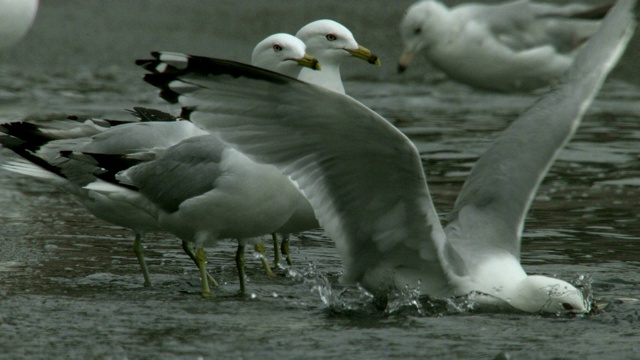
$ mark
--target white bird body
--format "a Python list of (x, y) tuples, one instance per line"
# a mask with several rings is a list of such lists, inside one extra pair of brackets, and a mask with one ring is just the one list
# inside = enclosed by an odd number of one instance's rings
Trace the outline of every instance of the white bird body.
[(153, 212), (158, 214), (158, 220), (162, 228), (169, 230), (179, 238), (199, 241), (203, 241), (207, 239), (248, 238), (270, 233), (286, 222), (294, 210), (299, 191), (280, 171), (271, 165), (257, 164), (238, 151), (225, 145), (213, 135), (204, 135), (188, 139), (168, 149), (154, 161), (146, 162), (129, 169), (118, 175), (122, 183), (134, 185), (157, 209)]
[(575, 19), (571, 17), (589, 9), (582, 5), (567, 5), (563, 6), (519, 0), (494, 5), (480, 4), (464, 4), (450, 9), (436, 0), (423, 0), (412, 5), (407, 11), (400, 25), (401, 33), (406, 47), (400, 61), (400, 70), (406, 69), (416, 53), (423, 53), (432, 64), (455, 80), (479, 88), (501, 91), (528, 91), (554, 84), (570, 66), (578, 49), (598, 29), (599, 21)]
[(537, 275), (527, 275), (520, 263), (520, 245), (525, 217), (539, 185), (560, 151), (573, 135), (607, 75), (621, 56), (635, 28), (632, 12), (635, 0), (618, 0), (599, 30), (583, 48), (554, 91), (545, 95), (507, 128), (478, 160), (464, 185), (445, 227), (440, 222), (429, 193), (419, 152), (407, 137), (376, 113), (349, 97), (243, 65), (210, 59), (215, 75), (191, 81), (195, 86), (186, 90), (177, 76), (156, 84), (188, 107), (192, 121), (216, 130), (219, 136), (254, 160), (275, 165), (291, 178), (307, 197), (326, 232), (335, 242), (344, 266), (343, 282), (356, 283), (382, 297), (391, 289), (418, 288), (421, 293), (438, 296), (456, 296), (478, 291), (488, 299), (498, 300), (518, 310), (530, 312), (587, 312), (589, 307), (580, 291), (563, 280)]
[(162, 151), (155, 159), (143, 162), (118, 173), (115, 178), (124, 186), (100, 181), (89, 184), (85, 187), (125, 207), (132, 207), (153, 217), (160, 229), (170, 232), (182, 240), (184, 244), (194, 243), (196, 251), (195, 257), (202, 274), (204, 295), (210, 294), (204, 268), (205, 261), (203, 248), (206, 242), (227, 239), (237, 239), (239, 243), (237, 261), (242, 293), (245, 289), (244, 285), (243, 254), (245, 245), (257, 241), (256, 237), (274, 232), (289, 220), (301, 201), (306, 201), (295, 185), (274, 166), (254, 162), (210, 133), (188, 138)]

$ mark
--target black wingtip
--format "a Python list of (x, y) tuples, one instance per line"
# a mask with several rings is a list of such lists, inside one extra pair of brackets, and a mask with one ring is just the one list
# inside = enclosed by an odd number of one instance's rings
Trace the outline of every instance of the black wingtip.
[(134, 166), (142, 162), (142, 160), (137, 159), (133, 159), (122, 154), (109, 154), (93, 153), (83, 152), (82, 155), (91, 157), (95, 160), (98, 166), (107, 170), (112, 171), (116, 173)]
[(12, 151), (19, 156), (28, 161), (36, 165), (61, 177), (66, 178), (59, 168), (47, 162), (33, 153), (29, 142), (9, 135), (0, 135), (0, 145)]
[(12, 136), (6, 135), (0, 135), (0, 145), (8, 149), (12, 149), (21, 147), (24, 148), (23, 145), (27, 143), (23, 140)]
[(176, 76), (172, 74), (156, 73), (152, 73), (150, 74), (146, 74), (143, 78), (146, 82), (160, 89), (160, 97), (172, 104), (178, 103), (178, 98), (181, 95), (169, 88), (169, 83), (176, 79)]
[(11, 123), (5, 123), (0, 126), (0, 132), (22, 140), (24, 141), (24, 148), (34, 151), (43, 145), (56, 139), (44, 133), (40, 130), (39, 126), (28, 122), (13, 122)]
[(178, 120), (177, 117), (165, 112), (160, 111), (155, 109), (151, 109), (142, 107), (134, 107), (133, 110), (127, 110), (136, 117), (142, 122), (169, 122)]
[(109, 154), (91, 153), (73, 154), (70, 152), (66, 152), (66, 158), (67, 157), (81, 161), (87, 161), (87, 158), (91, 159), (100, 169), (94, 172), (93, 175), (99, 179), (131, 189), (138, 190), (137, 188), (131, 185), (122, 183), (117, 179), (117, 174), (124, 170), (125, 170), (142, 162), (142, 160), (128, 158), (126, 155), (118, 154)]
[(190, 120), (191, 112), (192, 114), (195, 110), (194, 108), (188, 107), (182, 107), (181, 110), (180, 117), (183, 119)]
[(277, 84), (284, 84), (296, 80), (284, 75), (249, 65), (233, 61), (199, 56), (183, 55), (186, 60), (185, 66), (176, 67), (162, 61), (162, 53), (158, 52), (151, 53), (156, 60), (137, 60), (136, 63), (150, 72), (143, 77), (144, 81), (160, 89), (160, 96), (167, 101), (171, 103), (178, 103), (180, 94), (170, 88), (169, 84), (176, 80), (180, 80), (182, 76), (192, 75), (206, 77), (211, 76), (228, 75), (236, 78), (243, 77), (264, 80)]

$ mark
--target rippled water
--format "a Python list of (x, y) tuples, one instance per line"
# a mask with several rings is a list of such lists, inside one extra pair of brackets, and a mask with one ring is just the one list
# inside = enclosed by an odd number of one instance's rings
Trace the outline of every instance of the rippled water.
[[(526, 270), (584, 283), (597, 302), (609, 304), (596, 314), (574, 318), (513, 314), (477, 313), (467, 311), (473, 302), (462, 299), (434, 302), (418, 298), (408, 289), (393, 298), (386, 312), (375, 311), (370, 298), (358, 288), (339, 286), (340, 260), (330, 240), (320, 230), (304, 233), (292, 240), (294, 267), (280, 270), (276, 280), (264, 276), (254, 256), (247, 263), (249, 298), (236, 298), (237, 278), (233, 262), (234, 242), (226, 241), (209, 248), (211, 274), (224, 283), (214, 299), (200, 298), (198, 272), (183, 254), (178, 241), (168, 234), (151, 234), (144, 243), (154, 287), (145, 289), (132, 249), (132, 234), (91, 217), (66, 194), (22, 176), (0, 171), (0, 358), (384, 358), (490, 358), (507, 353), (518, 359), (577, 358), (640, 358), (640, 274), (640, 90), (633, 71), (638, 57), (626, 57), (616, 75), (607, 83), (577, 133), (543, 183), (527, 219), (521, 257)], [(138, 105), (175, 110), (156, 98), (155, 91), (138, 79), (142, 73), (130, 63), (151, 49), (169, 49), (246, 60), (252, 44), (273, 31), (293, 32), (308, 21), (325, 15), (350, 26), (361, 43), (382, 54), (383, 70), (353, 63), (345, 70), (347, 91), (394, 123), (413, 139), (421, 153), (436, 207), (442, 215), (449, 211), (472, 164), (501, 130), (537, 98), (533, 95), (503, 95), (476, 91), (447, 81), (421, 81), (419, 71), (402, 78), (392, 74), (399, 45), (388, 43), (396, 34), (396, 22), (409, 1), (380, 11), (382, 1), (372, 1), (372, 19), (352, 19), (359, 2), (329, 1), (315, 9), (305, 3), (291, 5), (298, 16), (275, 22), (278, 12), (257, 1), (242, 3), (220, 2), (208, 8), (196, 2), (44, 1), (36, 26), (22, 44), (0, 55), (0, 121), (29, 118), (52, 119), (72, 114), (89, 117), (127, 117), (123, 109)], [(246, 10), (259, 6), (269, 15), (258, 19)], [(250, 27), (240, 27), (232, 19), (250, 20)], [(277, 1), (279, 11), (285, 11), (286, 2)], [(0, 161), (12, 157), (3, 149)]]

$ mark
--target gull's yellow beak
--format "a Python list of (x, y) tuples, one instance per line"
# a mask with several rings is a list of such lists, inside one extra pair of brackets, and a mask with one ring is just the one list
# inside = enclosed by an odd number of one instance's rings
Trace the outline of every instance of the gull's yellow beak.
[(313, 57), (307, 54), (305, 54), (303, 58), (293, 59), (295, 61), (301, 66), (302, 66), (310, 68), (314, 70), (321, 70), (321, 67), (319, 61)]
[(366, 48), (362, 46), (359, 46), (358, 49), (353, 50), (351, 49), (344, 49), (348, 52), (353, 56), (364, 60), (370, 63), (370, 64), (374, 64), (378, 66), (381, 66), (381, 62), (377, 55), (373, 54), (371, 51)]

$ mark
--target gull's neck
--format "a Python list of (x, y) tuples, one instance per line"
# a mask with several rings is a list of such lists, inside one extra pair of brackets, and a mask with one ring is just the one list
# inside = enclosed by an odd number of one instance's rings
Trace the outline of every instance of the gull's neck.
[(299, 80), (323, 87), (330, 90), (343, 94), (345, 94), (345, 90), (341, 78), (339, 65), (329, 61), (318, 59), (322, 67), (322, 70), (318, 71), (307, 68), (302, 69), (298, 77)]
[(510, 254), (505, 254), (498, 256), (492, 256), (482, 263), (476, 266), (469, 276), (456, 279), (452, 281), (457, 289), (458, 295), (465, 295), (472, 292), (478, 292), (504, 301), (510, 304), (517, 300), (520, 284), (527, 278), (527, 274), (523, 269), (518, 260)]
[(473, 286), (478, 288), (472, 290), (480, 291), (493, 296), (502, 297), (500, 294), (506, 289), (514, 288), (521, 281), (527, 277), (527, 275), (518, 261), (513, 255), (505, 253), (499, 256), (493, 256), (479, 266), (473, 275), (471, 275)]

